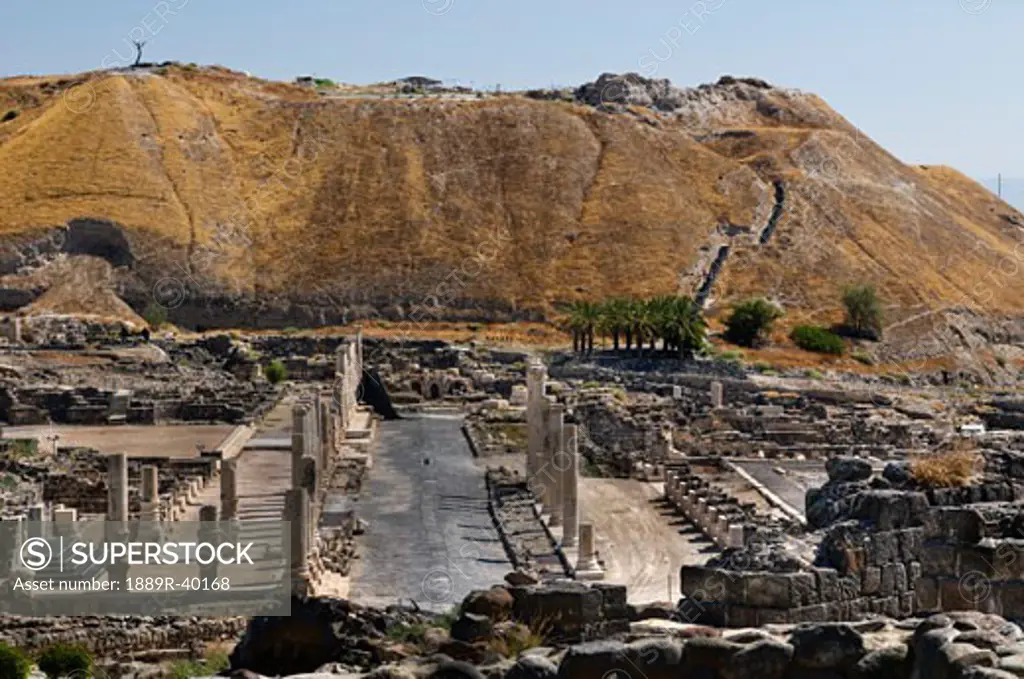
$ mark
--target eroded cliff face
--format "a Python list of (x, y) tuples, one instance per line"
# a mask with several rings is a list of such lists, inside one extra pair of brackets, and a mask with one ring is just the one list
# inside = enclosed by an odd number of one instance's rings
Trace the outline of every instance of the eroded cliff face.
[(114, 291), (138, 311), (154, 301), (171, 308), (171, 319), (190, 326), (295, 325), (344, 322), (360, 317), (516, 320), (543, 316), (559, 301), (699, 291), (717, 265), (706, 301), (712, 315), (738, 298), (767, 293), (788, 308), (787, 323), (839, 320), (838, 289), (853, 282), (875, 283), (886, 302), (888, 324), (953, 307), (986, 316), (1014, 317), (1023, 305), (1021, 215), (952, 169), (908, 167), (864, 136), (816, 97), (750, 80), (724, 79), (718, 84), (670, 92), (668, 112), (634, 106), (629, 99), (575, 103), (518, 97), (389, 99), (321, 97), (304, 88), (252, 79), (226, 70), (169, 68), (158, 71), (91, 74), (65, 79), (13, 79), (0, 82), (0, 107), (16, 108), (20, 115), (0, 125), (0, 233), (4, 239), (2, 299), (8, 309), (46, 292), (46, 268), (54, 257), (89, 256), (110, 262)]

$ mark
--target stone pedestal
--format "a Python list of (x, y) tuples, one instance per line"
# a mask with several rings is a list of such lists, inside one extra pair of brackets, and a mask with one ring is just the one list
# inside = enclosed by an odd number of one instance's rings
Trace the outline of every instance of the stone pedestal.
[(724, 402), (723, 387), (722, 382), (715, 381), (710, 384), (711, 409), (718, 409), (723, 407)]
[(603, 579), (604, 573), (597, 559), (593, 524), (584, 523), (579, 525), (579, 552), (575, 572), (576, 579), (580, 580)]
[(740, 524), (730, 524), (728, 528), (728, 547), (735, 548), (742, 548), (744, 545), (744, 527)]
[(563, 446), (559, 467), (565, 467), (561, 470), (562, 528), (562, 547), (575, 547), (578, 541), (579, 523), (579, 501), (578, 488), (579, 482), (578, 429), (576, 424), (566, 424), (563, 430)]

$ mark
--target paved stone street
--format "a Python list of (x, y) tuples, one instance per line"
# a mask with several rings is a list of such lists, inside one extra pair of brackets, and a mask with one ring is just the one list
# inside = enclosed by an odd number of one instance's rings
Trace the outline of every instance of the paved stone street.
[(356, 511), (369, 525), (359, 544), (360, 559), (353, 568), (351, 599), (368, 604), (389, 604), (401, 599), (414, 599), (421, 607), (444, 611), (460, 601), (470, 590), (500, 583), (510, 567), (488, 512), (483, 467), (476, 464), (460, 429), (461, 418), (435, 415), (383, 422), (372, 465)]

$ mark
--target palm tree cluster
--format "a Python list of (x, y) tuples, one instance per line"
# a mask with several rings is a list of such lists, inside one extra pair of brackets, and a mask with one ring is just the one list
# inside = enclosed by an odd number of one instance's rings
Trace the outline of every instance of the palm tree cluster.
[(677, 352), (680, 357), (690, 357), (705, 347), (706, 324), (699, 306), (690, 297), (660, 296), (645, 300), (631, 299), (614, 299), (602, 302), (579, 301), (568, 305), (561, 319), (560, 326), (573, 337), (574, 352), (589, 354), (593, 352), (595, 336), (611, 337), (614, 351), (626, 350), (642, 354), (646, 345), (654, 352), (660, 339), (662, 352)]

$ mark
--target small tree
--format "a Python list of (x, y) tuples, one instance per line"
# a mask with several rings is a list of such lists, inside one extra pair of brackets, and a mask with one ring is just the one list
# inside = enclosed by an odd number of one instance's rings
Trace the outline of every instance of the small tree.
[(765, 299), (759, 298), (743, 302), (735, 307), (726, 322), (726, 331), (725, 336), (728, 341), (747, 347), (756, 347), (767, 343), (770, 334), (775, 321), (783, 316), (783, 311), (777, 306)]
[(135, 46), (136, 52), (136, 59), (132, 67), (137, 67), (141, 64), (142, 58), (143, 49), (146, 44), (146, 41), (132, 40), (133, 45)]
[(287, 373), (286, 367), (284, 365), (280, 360), (276, 359), (268, 364), (264, 371), (264, 373), (268, 381), (272, 384), (278, 384), (286, 379)]
[(845, 288), (842, 295), (842, 302), (846, 309), (846, 316), (845, 325), (848, 332), (854, 336), (866, 339), (877, 340), (881, 338), (882, 330), (882, 314), (881, 303), (873, 286), (869, 285), (856, 285)]
[(70, 675), (85, 677), (89, 676), (92, 668), (93, 660), (88, 650), (81, 646), (64, 644), (57, 644), (48, 648), (41, 653), (37, 663), (40, 670), (46, 674), (49, 679), (56, 679)]
[(167, 321), (167, 309), (164, 307), (154, 302), (150, 302), (143, 311), (142, 316), (148, 325), (155, 330), (163, 326)]
[(31, 669), (32, 662), (25, 652), (20, 649), (12, 647), (4, 643), (0, 643), (0, 679), (25, 679)]

